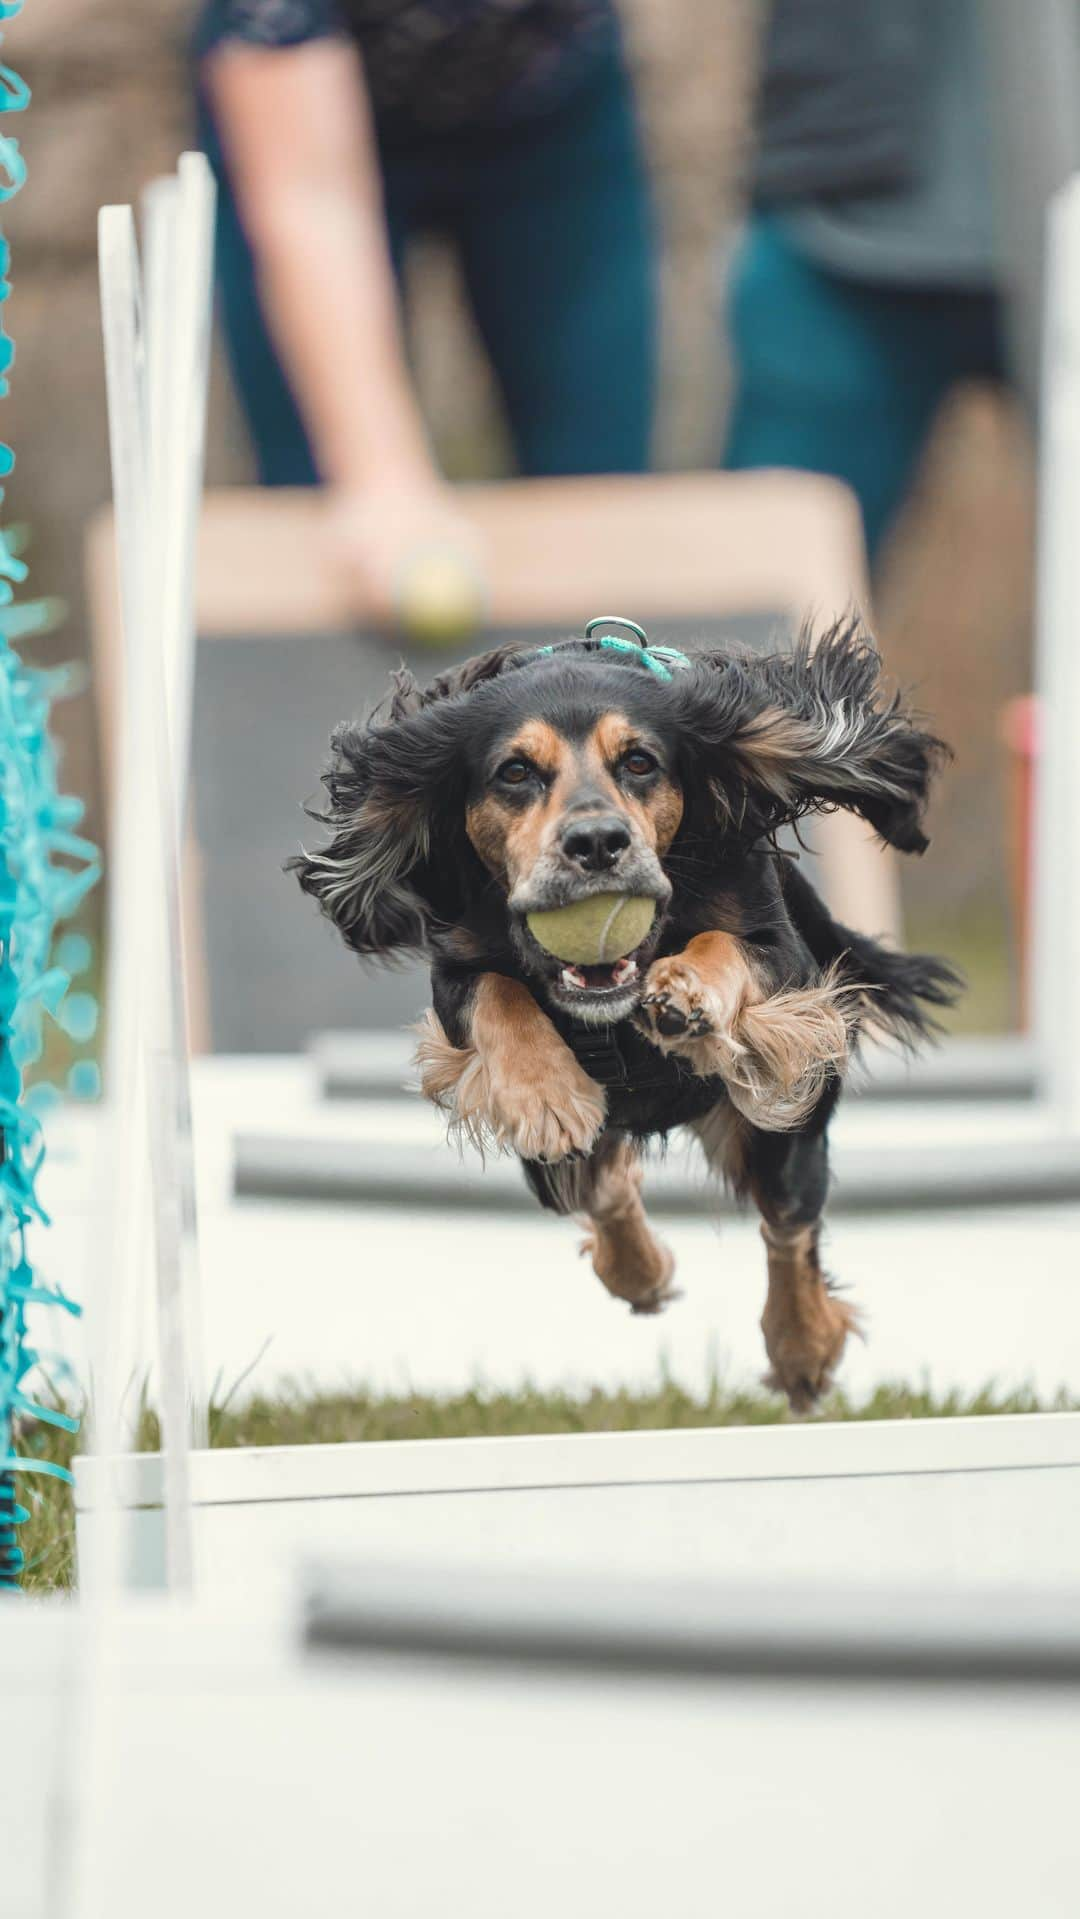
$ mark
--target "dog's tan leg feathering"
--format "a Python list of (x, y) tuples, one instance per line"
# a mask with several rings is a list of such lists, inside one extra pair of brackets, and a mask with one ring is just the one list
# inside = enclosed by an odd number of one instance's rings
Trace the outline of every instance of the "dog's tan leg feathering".
[(761, 1324), (771, 1368), (765, 1383), (786, 1393), (794, 1412), (809, 1412), (821, 1396), (829, 1391), (849, 1334), (860, 1331), (857, 1311), (831, 1293), (819, 1262), (819, 1225), (782, 1226), (766, 1223), (761, 1226), (768, 1260), (768, 1292)]
[(471, 1011), (471, 1046), (453, 1047), (433, 1011), (427, 1013), (421, 1027), (417, 1054), (423, 1093), (450, 1115), (451, 1122), (476, 1143), (514, 1148), (524, 1159), (553, 1162), (591, 1149), (605, 1121), (604, 1091), (591, 1080), (526, 987), (499, 974), (483, 974), (477, 984)]
[(692, 938), (683, 952), (656, 961), (649, 971), (639, 1019), (650, 1040), (660, 1051), (684, 1058), (698, 1075), (723, 1077), (735, 1106), (754, 1123), (769, 1130), (785, 1130), (798, 1125), (815, 1106), (832, 1074), (846, 1066), (853, 1009), (843, 987), (828, 975), (815, 985), (767, 995), (758, 983), (745, 947), (734, 935), (712, 931)]
[(628, 1302), (635, 1313), (651, 1314), (659, 1311), (676, 1296), (672, 1286), (674, 1262), (669, 1250), (655, 1238), (649, 1226), (641, 1196), (642, 1171), (636, 1155), (629, 1142), (621, 1142), (597, 1170), (591, 1189), (582, 1251), (590, 1254), (595, 1272), (610, 1293)]

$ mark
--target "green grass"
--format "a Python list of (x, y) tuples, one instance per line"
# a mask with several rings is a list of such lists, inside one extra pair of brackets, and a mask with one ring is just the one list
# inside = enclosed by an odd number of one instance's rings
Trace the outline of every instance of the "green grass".
[[(526, 1386), (513, 1394), (477, 1389), (444, 1397), (374, 1394), (359, 1387), (338, 1393), (313, 1393), (299, 1384), (270, 1398), (258, 1394), (235, 1408), (226, 1402), (211, 1409), (210, 1438), (216, 1448), (536, 1434), (557, 1434), (788, 1423), (791, 1417), (781, 1399), (763, 1392), (732, 1390), (717, 1381), (700, 1398), (664, 1381), (648, 1392), (543, 1392)], [(824, 1405), (822, 1416), (829, 1420), (903, 1419), (1080, 1410), (1080, 1400), (1062, 1395), (1043, 1403), (1029, 1390), (1000, 1392), (991, 1384), (975, 1395), (935, 1395), (924, 1389), (888, 1384), (859, 1403), (838, 1390)], [(22, 1475), (21, 1496), (33, 1515), (21, 1532), (27, 1560), (24, 1588), (34, 1594), (69, 1589), (74, 1585), (74, 1522), (70, 1488), (52, 1479)], [(69, 1465), (79, 1440), (43, 1424), (21, 1433), (18, 1450), (25, 1456)], [(147, 1407), (139, 1418), (139, 1450), (157, 1449), (157, 1416)]]

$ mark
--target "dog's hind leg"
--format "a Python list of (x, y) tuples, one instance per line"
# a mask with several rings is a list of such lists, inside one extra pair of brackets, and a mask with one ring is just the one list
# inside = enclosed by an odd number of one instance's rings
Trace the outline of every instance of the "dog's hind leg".
[(642, 1172), (638, 1156), (628, 1137), (616, 1131), (604, 1131), (590, 1156), (554, 1164), (523, 1160), (525, 1178), (542, 1206), (563, 1216), (576, 1216), (586, 1228), (580, 1251), (590, 1254), (595, 1271), (609, 1292), (628, 1303), (636, 1314), (654, 1314), (678, 1295), (671, 1286), (675, 1263), (668, 1249), (652, 1234), (641, 1197)]
[(860, 1330), (856, 1309), (836, 1297), (820, 1264), (819, 1245), (828, 1174), (825, 1130), (781, 1135), (752, 1130), (746, 1140), (745, 1183), (760, 1211), (768, 1265), (768, 1292), (761, 1324), (771, 1368), (765, 1383), (786, 1394), (794, 1412), (808, 1413), (830, 1389), (849, 1334)]
[(609, 1292), (628, 1303), (635, 1314), (656, 1314), (677, 1295), (672, 1284), (675, 1263), (669, 1250), (652, 1234), (641, 1197), (642, 1171), (639, 1158), (630, 1141), (619, 1135), (607, 1135), (586, 1169), (587, 1180), (582, 1209), (586, 1231), (581, 1250), (590, 1255), (595, 1272)]

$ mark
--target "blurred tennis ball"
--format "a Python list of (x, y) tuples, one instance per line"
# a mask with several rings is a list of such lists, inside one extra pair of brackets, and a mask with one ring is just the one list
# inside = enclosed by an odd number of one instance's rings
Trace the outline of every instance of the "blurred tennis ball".
[(478, 570), (468, 555), (445, 545), (422, 548), (408, 558), (402, 570), (397, 597), (396, 611), (398, 627), (417, 643), (434, 646), (447, 645), (470, 636), (480, 624), (483, 611), (483, 597)]
[(535, 912), (527, 916), (527, 925), (539, 944), (552, 955), (568, 963), (580, 965), (604, 964), (626, 956), (643, 941), (652, 926), (657, 904), (652, 899), (616, 894), (599, 894), (558, 909)]

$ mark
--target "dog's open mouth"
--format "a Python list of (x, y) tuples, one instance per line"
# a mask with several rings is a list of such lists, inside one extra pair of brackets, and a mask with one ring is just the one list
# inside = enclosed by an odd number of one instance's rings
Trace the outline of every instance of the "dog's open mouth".
[(611, 962), (585, 965), (555, 961), (548, 975), (548, 991), (554, 1003), (580, 1020), (612, 1024), (629, 1017), (637, 1006), (648, 962), (644, 945), (634, 953)]
[(588, 993), (592, 995), (607, 992), (621, 991), (637, 980), (639, 971), (637, 961), (632, 957), (623, 957), (613, 962), (590, 965), (561, 965), (558, 976), (560, 987), (567, 993)]
[(605, 1025), (615, 1024), (632, 1016), (640, 999), (649, 967), (659, 942), (666, 909), (666, 897), (657, 899), (651, 926), (643, 939), (629, 953), (594, 963), (570, 962), (555, 955), (538, 941), (529, 924), (529, 910), (518, 909), (512, 920), (515, 943), (529, 975), (539, 983), (554, 1006), (577, 1019)]

